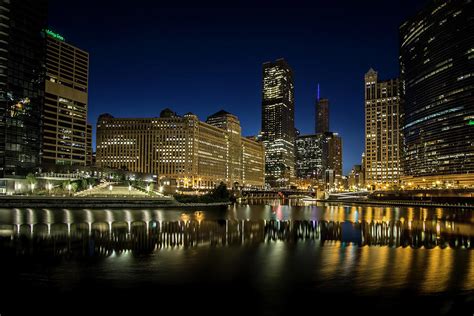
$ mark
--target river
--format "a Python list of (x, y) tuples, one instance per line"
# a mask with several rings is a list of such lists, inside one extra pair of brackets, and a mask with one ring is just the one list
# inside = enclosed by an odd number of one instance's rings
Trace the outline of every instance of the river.
[[(2, 299), (0, 305), (0, 315), (23, 314), (22, 310), (38, 311), (37, 306), (43, 306), (49, 314), (98, 311), (119, 313), (130, 307), (137, 312), (148, 311), (164, 312), (171, 308), (171, 313), (240, 314), (261, 314), (270, 315), (325, 311), (370, 314), (419, 311), (433, 314), (472, 315), (474, 310), (474, 216), (471, 210), (456, 209), (334, 205), (282, 205), (276, 200), (267, 203), (204, 209), (161, 209), (154, 210), (128, 209), (0, 209), (0, 238)], [(17, 304), (19, 297), (25, 304)]]

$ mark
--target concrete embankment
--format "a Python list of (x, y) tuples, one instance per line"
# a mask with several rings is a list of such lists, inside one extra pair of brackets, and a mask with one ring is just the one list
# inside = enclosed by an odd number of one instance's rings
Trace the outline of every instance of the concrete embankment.
[(194, 207), (202, 207), (225, 206), (231, 204), (230, 202), (222, 203), (180, 203), (172, 198), (137, 198), (115, 197), (58, 197), (24, 196), (4, 196), (0, 198), (0, 205), (4, 208), (171, 208)]

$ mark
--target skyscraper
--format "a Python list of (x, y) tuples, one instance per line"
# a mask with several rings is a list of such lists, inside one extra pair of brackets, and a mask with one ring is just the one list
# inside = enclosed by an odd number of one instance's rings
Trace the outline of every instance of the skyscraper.
[(426, 8), (400, 26), (400, 63), (404, 109), (403, 131), (404, 139), (403, 180), (411, 185), (420, 185), (425, 186), (440, 185), (455, 186), (474, 185), (474, 21), (473, 17), (474, 2), (470, 0), (448, 0), (446, 1), (430, 1)]
[(94, 165), (93, 160), (92, 138), (92, 126), (91, 124), (87, 124), (87, 129), (86, 148), (86, 164), (87, 166), (91, 166)]
[(45, 98), (43, 112), (43, 137), (42, 154), (43, 160), (42, 164), (45, 169), (53, 168), (57, 165), (77, 165), (86, 166), (88, 147), (87, 141), (88, 79), (89, 57), (88, 53), (64, 41), (64, 37), (50, 30), (46, 30), (47, 37), (46, 56), (46, 67)]
[(329, 100), (324, 98), (322, 99), (317, 99), (316, 102), (316, 113), (315, 132), (318, 133), (325, 133), (330, 131), (329, 124)]
[(241, 126), (238, 117), (226, 111), (222, 110), (211, 115), (207, 118), (206, 123), (217, 127), (227, 131), (226, 143), (228, 154), (226, 155), (227, 163), (226, 175), (227, 179), (234, 179), (233, 181), (242, 184), (242, 147)]
[(348, 177), (348, 185), (351, 190), (357, 190), (364, 187), (364, 178), (363, 169), (361, 165), (354, 165)]
[(275, 187), (282, 187), (288, 185), (290, 178), (294, 175), (295, 161), (294, 145), (295, 139), (294, 112), (294, 87), (292, 70), (284, 59), (279, 59), (274, 62), (267, 62), (263, 64), (262, 118), (262, 138), (265, 148), (265, 152), (266, 164), (265, 168), (266, 182)]
[(366, 174), (365, 177), (366, 184), (378, 188), (384, 188), (388, 185), (395, 185), (399, 183), (400, 169), (400, 137), (399, 122), (400, 112), (399, 79), (394, 79), (383, 81), (379, 81), (377, 72), (371, 69), (365, 75), (365, 170)]
[(340, 182), (342, 178), (342, 138), (336, 133), (329, 132), (325, 133), (319, 133), (312, 135), (306, 135), (298, 136), (295, 141), (296, 163), (296, 176), (300, 179), (310, 179), (314, 180), (322, 187), (328, 189), (335, 188)]
[(0, 121), (0, 177), (23, 175), (35, 170), (40, 164), (41, 111), (44, 92), (44, 74), (45, 42), (43, 30), (47, 23), (47, 0), (0, 0)]
[(322, 134), (326, 137), (327, 155), (327, 166), (326, 170), (332, 170), (334, 177), (332, 181), (326, 181), (329, 188), (333, 187), (337, 187), (341, 183), (342, 175), (342, 139), (337, 133), (329, 132)]
[(300, 179), (312, 179), (323, 185), (325, 168), (327, 167), (327, 153), (324, 152), (324, 146), (325, 138), (323, 134), (316, 134), (314, 135), (308, 135), (298, 136), (295, 141), (296, 165), (296, 176)]

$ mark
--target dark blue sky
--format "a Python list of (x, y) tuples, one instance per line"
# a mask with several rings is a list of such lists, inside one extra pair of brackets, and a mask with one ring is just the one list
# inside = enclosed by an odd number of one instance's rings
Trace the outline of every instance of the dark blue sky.
[[(217, 4), (193, 1), (189, 3), (170, 1), (106, 1), (92, 0), (68, 1), (50, 0), (50, 27), (65, 37), (66, 41), (90, 52), (89, 121), (95, 125), (98, 115), (107, 111), (117, 117), (143, 117), (158, 116), (163, 108), (170, 107), (180, 114), (192, 111), (202, 119), (222, 108), (240, 117), (244, 135), (258, 134), (261, 126), (261, 64), (282, 57), (293, 67), (295, 82), (296, 127), (304, 134), (314, 133), (314, 107), (317, 83), (321, 84), (321, 96), (330, 98), (330, 130), (340, 133), (343, 138), (343, 164), (345, 174), (358, 162), (364, 149), (364, 125), (363, 78), (366, 71), (373, 66), (382, 78), (398, 77), (398, 26), (408, 17), (415, 14), (427, 0), (400, 0), (396, 1), (376, 0), (352, 1), (347, 0), (279, 1), (239, 1), (238, 4), (222, 1)], [(180, 5), (180, 7), (170, 7), (165, 4)]]

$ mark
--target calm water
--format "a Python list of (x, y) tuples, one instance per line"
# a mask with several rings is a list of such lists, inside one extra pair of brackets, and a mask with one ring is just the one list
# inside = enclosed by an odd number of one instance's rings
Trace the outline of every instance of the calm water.
[[(474, 310), (474, 216), (471, 210), (355, 206), (292, 206), (275, 204), (271, 205), (243, 205), (203, 210), (190, 210), (0, 209), (0, 239), (2, 296), (0, 310), (1, 315), (20, 314), (27, 309), (37, 310), (37, 306), (51, 306), (47, 313), (60, 314), (68, 313), (58, 303), (64, 303), (72, 311), (90, 312), (97, 311), (119, 313), (125, 309), (162, 312), (171, 308), (173, 313), (244, 314), (292, 314), (299, 312), (321, 313), (329, 308), (334, 313), (347, 312), (359, 314), (402, 312), (407, 313), (417, 311), (434, 314), (472, 315)], [(21, 305), (14, 302), (18, 297), (26, 303)]]

